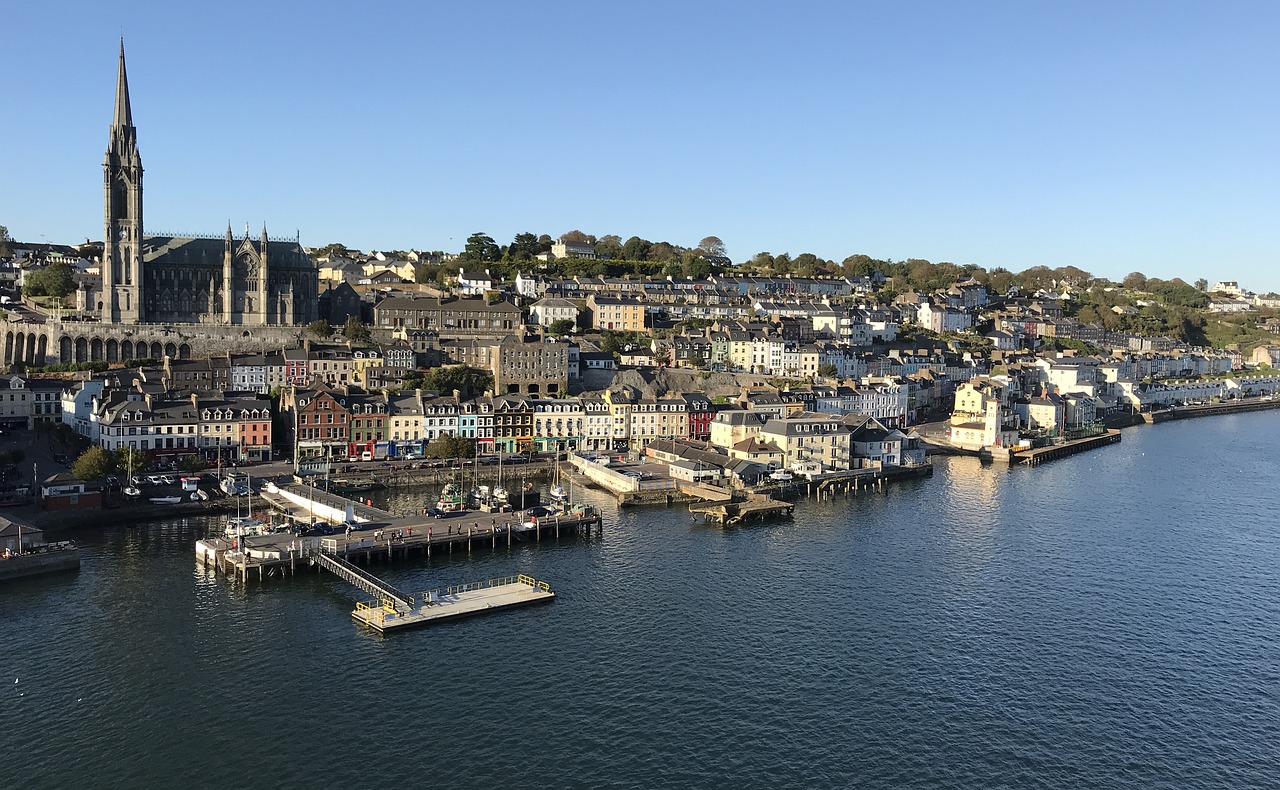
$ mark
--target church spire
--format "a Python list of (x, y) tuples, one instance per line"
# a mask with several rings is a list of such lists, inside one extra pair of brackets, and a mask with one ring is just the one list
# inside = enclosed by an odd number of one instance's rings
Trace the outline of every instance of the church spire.
[(123, 38), (121, 38), (120, 43), (118, 74), (115, 102), (115, 107), (113, 127), (132, 127), (132, 122), (127, 79)]

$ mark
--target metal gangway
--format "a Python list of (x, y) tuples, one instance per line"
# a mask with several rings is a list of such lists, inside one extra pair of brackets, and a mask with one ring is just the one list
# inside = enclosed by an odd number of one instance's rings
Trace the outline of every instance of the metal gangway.
[(392, 609), (408, 612), (413, 610), (413, 599), (384, 581), (338, 556), (324, 552), (318, 552), (312, 555), (313, 562), (328, 570), (354, 586), (378, 598), (384, 606), (390, 605)]

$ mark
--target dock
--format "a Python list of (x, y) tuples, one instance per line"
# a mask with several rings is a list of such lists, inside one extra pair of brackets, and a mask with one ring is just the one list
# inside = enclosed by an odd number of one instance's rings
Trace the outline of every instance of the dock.
[(1037, 466), (1042, 463), (1120, 442), (1122, 434), (1120, 430), (1108, 429), (1104, 434), (1077, 440), (1071, 440), (1052, 445), (1028, 450), (1010, 451), (1007, 456), (1010, 462), (1016, 461), (1028, 466)]
[(788, 502), (757, 496), (745, 501), (729, 502), (707, 506), (690, 508), (690, 513), (702, 515), (705, 523), (714, 523), (723, 526), (732, 526), (750, 519), (763, 519), (775, 516), (791, 516), (795, 506)]
[(406, 608), (386, 599), (357, 604), (352, 616), (357, 622), (382, 632), (428, 625), (459, 618), (488, 613), (508, 608), (551, 601), (556, 596), (547, 583), (524, 575), (519, 575), (422, 592), (410, 597)]

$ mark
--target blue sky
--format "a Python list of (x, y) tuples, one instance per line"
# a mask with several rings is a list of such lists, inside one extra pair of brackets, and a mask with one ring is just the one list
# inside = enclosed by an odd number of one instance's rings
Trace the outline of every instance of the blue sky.
[(4, 81), (11, 111), (0, 135), (6, 151), (0, 219), (18, 239), (75, 242), (102, 236), (100, 165), (110, 121), (119, 35), (125, 36), (133, 110), (144, 164), (147, 229), (214, 233), (247, 222), (316, 246), (337, 240), (356, 247), (460, 250), (467, 234), (481, 229), (505, 244), (518, 232), (634, 235), (692, 246), (709, 233), (722, 237), (735, 261), (764, 250), (842, 259), (852, 253), (1007, 267), (1074, 265), (1117, 280), (1134, 269), (1156, 277), (1235, 279), (1258, 290), (1280, 290), (1279, 4), (1272, 2), (921, 2), (231, 3), (11, 3), (5, 13)]

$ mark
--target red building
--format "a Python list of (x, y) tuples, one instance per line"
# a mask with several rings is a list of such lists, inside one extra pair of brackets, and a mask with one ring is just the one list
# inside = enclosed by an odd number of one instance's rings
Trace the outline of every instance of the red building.
[(711, 424), (715, 414), (710, 399), (703, 395), (695, 393), (681, 395), (686, 403), (686, 411), (688, 419), (688, 431), (686, 435), (688, 438), (700, 441), (706, 441), (710, 440)]

